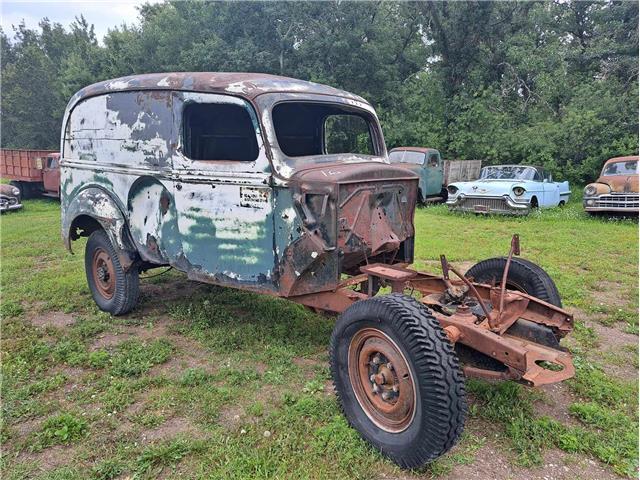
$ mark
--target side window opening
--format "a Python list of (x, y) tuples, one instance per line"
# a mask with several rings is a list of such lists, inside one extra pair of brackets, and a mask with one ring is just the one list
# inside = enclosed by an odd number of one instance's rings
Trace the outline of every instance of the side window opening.
[(283, 153), (290, 157), (345, 153), (375, 155), (375, 151), (371, 129), (371, 121), (365, 112), (356, 112), (351, 108), (337, 105), (307, 102), (286, 102), (275, 105), (272, 112), (274, 127), (279, 146)]
[(429, 155), (428, 165), (431, 167), (435, 167), (439, 166), (439, 155), (435, 153), (433, 153)]
[(244, 161), (253, 161), (257, 159), (259, 152), (255, 129), (250, 115), (246, 108), (238, 105), (215, 103), (187, 103), (183, 111), (183, 129), (184, 151), (185, 156), (192, 160), (212, 161), (219, 160)]

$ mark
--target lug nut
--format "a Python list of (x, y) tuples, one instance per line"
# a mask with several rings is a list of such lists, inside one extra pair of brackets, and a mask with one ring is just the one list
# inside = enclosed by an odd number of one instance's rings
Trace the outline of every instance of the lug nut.
[(377, 384), (373, 383), (375, 384), (373, 385), (372, 389), (374, 393), (374, 394), (379, 392), (379, 388)]
[(374, 383), (375, 383), (375, 374), (373, 374), (369, 377), (371, 382)]
[(392, 389), (394, 393), (396, 393), (400, 390), (399, 389), (398, 385), (393, 385)]
[(390, 392), (384, 392), (382, 395), (382, 399), (386, 401), (390, 400), (392, 396)]
[(380, 359), (378, 355), (377, 355), (372, 359), (372, 363), (376, 365), (380, 364)]
[(386, 366), (389, 370), (393, 370), (393, 366), (391, 362), (390, 362), (386, 364)]

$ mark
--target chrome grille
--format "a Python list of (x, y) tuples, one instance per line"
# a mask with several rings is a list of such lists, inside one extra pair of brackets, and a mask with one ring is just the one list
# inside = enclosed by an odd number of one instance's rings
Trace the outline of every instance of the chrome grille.
[(465, 211), (480, 213), (517, 213), (516, 211), (508, 206), (504, 198), (486, 197), (476, 197), (466, 196), (453, 208)]
[(595, 201), (594, 207), (607, 208), (639, 208), (639, 194), (609, 194), (599, 196)]

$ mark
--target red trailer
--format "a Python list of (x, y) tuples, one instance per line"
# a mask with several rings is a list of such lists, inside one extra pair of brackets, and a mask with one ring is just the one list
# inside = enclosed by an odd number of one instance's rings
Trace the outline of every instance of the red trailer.
[(58, 198), (60, 189), (59, 153), (51, 150), (34, 150), (0, 149), (0, 175), (11, 180), (11, 184), (18, 188), (23, 199), (39, 195), (44, 195)]

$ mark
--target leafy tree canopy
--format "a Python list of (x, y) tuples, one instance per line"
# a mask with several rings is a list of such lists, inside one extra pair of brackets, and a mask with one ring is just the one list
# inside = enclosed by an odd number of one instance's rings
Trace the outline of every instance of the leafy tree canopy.
[(269, 2), (168, 2), (140, 7), (138, 23), (114, 27), (99, 45), (92, 27), (82, 16), (66, 27), (43, 18), (37, 29), (18, 24), (11, 40), (0, 30), (2, 89), (2, 146), (22, 148), (57, 148), (65, 104), (74, 92), (92, 82), (129, 74), (160, 71), (251, 71), (278, 74), (329, 84), (362, 95), (374, 104), (381, 118), (388, 146), (415, 145), (436, 147), (448, 158), (479, 158), (491, 163), (501, 162), (542, 164), (558, 176), (582, 183), (593, 178), (606, 158), (638, 152), (638, 8), (632, 1), (559, 1), (550, 2)]

